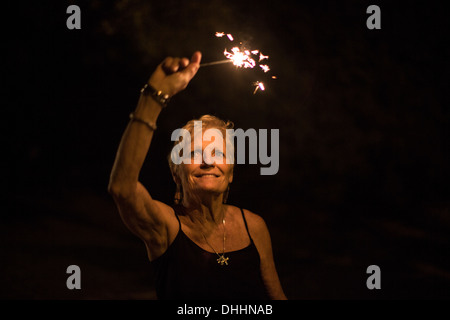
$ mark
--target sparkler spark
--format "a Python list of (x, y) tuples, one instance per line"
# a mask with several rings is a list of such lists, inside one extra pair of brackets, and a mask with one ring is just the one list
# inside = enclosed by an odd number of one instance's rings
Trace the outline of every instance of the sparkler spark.
[[(262, 60), (269, 59), (269, 56), (262, 54), (259, 49), (248, 50), (240, 41), (239, 43), (242, 47), (233, 47), (229, 52), (226, 48), (224, 51), (224, 56), (228, 59), (204, 63), (199, 66), (209, 66), (228, 63), (233, 63), (236, 67), (243, 68), (254, 68), (257, 64), (261, 68), (264, 73), (270, 72), (270, 67), (266, 64), (259, 64)], [(257, 81), (252, 83), (255, 88), (253, 94), (256, 94), (257, 90), (264, 91), (265, 89), (265, 84), (261, 81)], [(234, 38), (231, 34), (227, 34), (224, 32), (216, 32), (215, 36), (219, 38), (226, 36), (229, 40), (233, 42)], [(271, 79), (277, 79), (277, 76), (272, 76)], [(258, 63), (254, 60), (257, 59)]]
[(265, 89), (264, 83), (259, 81), (257, 81), (252, 84), (255, 86), (255, 90), (254, 90), (253, 94), (257, 94), (255, 93), (259, 90), (264, 91)]
[(268, 65), (259, 65), (264, 72), (267, 73), (270, 69)]
[[(225, 33), (223, 32), (216, 32), (215, 35), (216, 37), (220, 37), (220, 38), (225, 36)], [(227, 38), (231, 41), (234, 41), (234, 39), (232, 35), (230, 34), (226, 34)]]
[(265, 55), (263, 55), (260, 51), (259, 62), (265, 59), (268, 59), (270, 57)]

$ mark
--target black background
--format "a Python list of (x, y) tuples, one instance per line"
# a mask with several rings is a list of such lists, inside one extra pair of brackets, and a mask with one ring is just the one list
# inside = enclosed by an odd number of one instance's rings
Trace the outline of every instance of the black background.
[[(280, 170), (275, 176), (260, 176), (259, 165), (237, 165), (228, 203), (260, 213), (270, 228), (278, 274), (289, 299), (367, 299), (448, 298), (450, 294), (450, 246), (448, 126), (448, 21), (442, 2), (418, 1), (178, 1), (76, 1), (22, 2), (4, 10), (4, 77), (8, 84), (3, 109), (13, 114), (4, 121), (13, 124), (5, 133), (4, 149), (10, 162), (4, 167), (6, 198), (0, 227), (2, 250), (0, 297), (8, 299), (154, 299), (152, 267), (146, 258), (145, 246), (123, 226), (111, 197), (105, 192), (118, 142), (137, 101), (139, 90), (156, 66), (167, 56), (189, 56), (196, 50), (202, 51), (204, 63), (222, 59), (227, 40), (214, 37), (215, 31), (223, 31), (270, 56), (269, 63), (276, 80), (262, 78), (264, 73), (224, 65), (201, 68), (187, 89), (174, 98), (158, 119), (158, 128), (140, 178), (155, 198), (171, 204), (175, 188), (165, 159), (171, 147), (170, 133), (190, 119), (207, 113), (232, 120), (237, 128), (280, 129)], [(66, 268), (73, 263), (81, 267), (82, 290), (66, 289)], [(373, 263), (381, 268), (381, 290), (366, 289), (366, 268)], [(67, 7), (76, 3), (81, 9), (81, 30), (66, 29)], [(381, 30), (368, 30), (366, 8), (373, 3), (381, 8)], [(252, 82), (258, 79), (266, 80), (266, 91), (253, 94)]]

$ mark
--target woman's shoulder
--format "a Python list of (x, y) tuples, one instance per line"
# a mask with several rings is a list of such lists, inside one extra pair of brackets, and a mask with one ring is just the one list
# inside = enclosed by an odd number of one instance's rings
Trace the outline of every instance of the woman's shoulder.
[(263, 218), (259, 215), (253, 212), (248, 209), (242, 208), (242, 209), (238, 207), (232, 205), (228, 205), (235, 216), (239, 215), (241, 216), (243, 211), (245, 219), (245, 220), (251, 233), (256, 233), (265, 232), (266, 229), (267, 231), (267, 226)]
[[(245, 219), (248, 227), (248, 231), (262, 259), (270, 255), (271, 245), (271, 239), (269, 231), (267, 226), (263, 218), (259, 215), (247, 209), (242, 209), (244, 213)], [(233, 211), (237, 210), (241, 212), (240, 208), (233, 207)]]

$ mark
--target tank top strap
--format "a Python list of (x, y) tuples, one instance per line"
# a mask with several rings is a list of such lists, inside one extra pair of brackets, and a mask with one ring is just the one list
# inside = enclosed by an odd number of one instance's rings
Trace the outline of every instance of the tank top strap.
[(181, 222), (178, 215), (177, 210), (179, 213), (179, 209), (180, 211), (181, 209), (179, 205), (173, 205), (172, 207), (174, 211), (176, 219), (178, 220), (179, 226), (179, 230), (181, 230)]
[(252, 244), (253, 242), (253, 241), (248, 228), (247, 221), (246, 221), (244, 212), (242, 208), (240, 208), (242, 215), (242, 216), (245, 226), (246, 229), (251, 242)]

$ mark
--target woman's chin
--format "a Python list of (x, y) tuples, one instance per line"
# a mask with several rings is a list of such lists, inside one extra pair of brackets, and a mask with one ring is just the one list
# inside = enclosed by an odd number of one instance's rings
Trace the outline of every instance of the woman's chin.
[(209, 196), (211, 197), (218, 196), (224, 192), (226, 190), (221, 190), (223, 189), (216, 187), (218, 186), (200, 186), (194, 190), (193, 191), (194, 194), (197, 194), (202, 196)]

